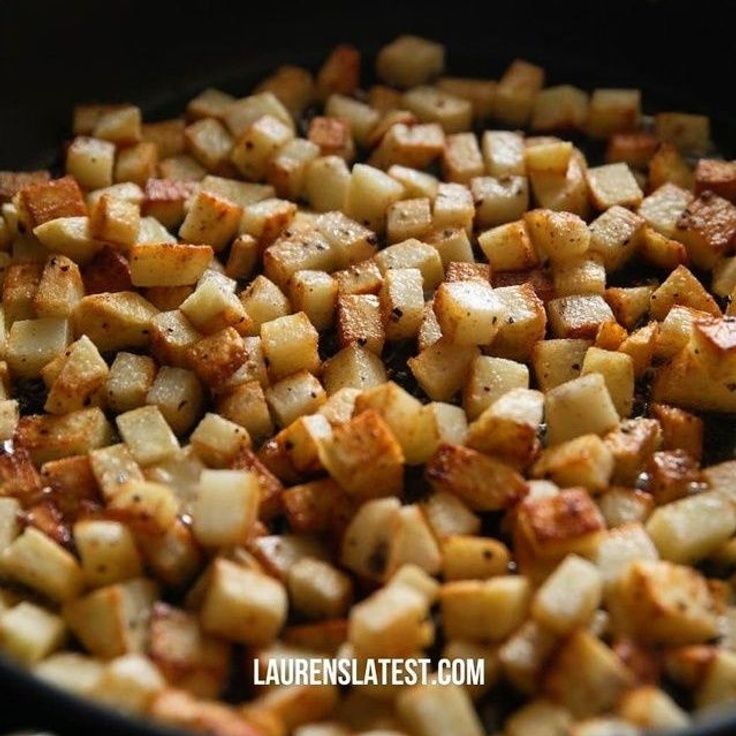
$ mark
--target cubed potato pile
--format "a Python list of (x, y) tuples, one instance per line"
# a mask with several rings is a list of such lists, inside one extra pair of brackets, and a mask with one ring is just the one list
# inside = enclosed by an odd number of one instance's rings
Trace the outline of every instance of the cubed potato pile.
[[(736, 460), (702, 466), (709, 442), (701, 412), (721, 413), (720, 425), (736, 430), (736, 162), (716, 159), (706, 116), (667, 111), (645, 116), (640, 90), (547, 86), (543, 68), (518, 58), (495, 79), (448, 77), (442, 44), (405, 35), (383, 47), (375, 60), (376, 84), (364, 89), (368, 63), (353, 45), (337, 46), (317, 70), (282, 65), (250, 91), (205, 89), (174, 119), (146, 122), (135, 104), (79, 105), (61, 171), (0, 172), (0, 650), (42, 679), (121, 710), (216, 736), (483, 736), (481, 717), (501, 687), (521, 704), (502, 724), (503, 736), (616, 736), (684, 726), (696, 711), (736, 701)], [(234, 672), (282, 657), (409, 657), (429, 654), (484, 660), (485, 685), (352, 688), (231, 685)], [(587, 160), (580, 134), (604, 141), (604, 160)]]

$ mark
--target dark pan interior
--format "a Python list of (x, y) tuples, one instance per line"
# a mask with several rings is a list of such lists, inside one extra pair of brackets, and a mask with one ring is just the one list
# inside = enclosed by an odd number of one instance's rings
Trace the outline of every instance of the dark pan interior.
[[(610, 86), (643, 88), (646, 111), (672, 109), (710, 114), (718, 149), (729, 158), (736, 151), (736, 103), (730, 78), (734, 70), (730, 6), (726, 3), (681, 3), (662, 0), (621, 0), (615, 4), (590, 2), (538, 3), (527, 0), (472, 2), (305, 2), (184, 2), (123, 0), (65, 2), (5, 0), (0, 7), (0, 169), (58, 166), (60, 145), (69, 134), (72, 106), (81, 101), (132, 101), (142, 106), (148, 119), (180, 112), (185, 101), (210, 83), (242, 96), (278, 63), (292, 62), (315, 67), (333, 45), (345, 41), (355, 43), (369, 55), (402, 31), (423, 34), (448, 44), (450, 73), (497, 77), (512, 58), (521, 56), (541, 64), (548, 70), (548, 84), (568, 82), (587, 88)], [(172, 732), (125, 718), (44, 685), (0, 658), (0, 729), (39, 727), (63, 736), (82, 733), (160, 735)], [(736, 425), (731, 416), (708, 417), (708, 462), (736, 457)], [(687, 730), (693, 736), (736, 734), (736, 712)]]

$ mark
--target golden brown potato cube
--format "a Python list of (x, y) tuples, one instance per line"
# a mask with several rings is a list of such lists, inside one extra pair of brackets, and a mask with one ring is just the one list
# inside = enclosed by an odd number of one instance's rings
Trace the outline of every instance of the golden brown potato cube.
[(694, 154), (703, 154), (711, 147), (710, 132), (710, 120), (707, 116), (673, 112), (664, 112), (655, 115), (654, 124), (655, 133), (659, 139), (672, 144), (685, 153)]
[(678, 305), (702, 311), (717, 317), (721, 316), (720, 309), (715, 301), (693, 274), (684, 266), (680, 265), (676, 268), (650, 297), (650, 315), (657, 320), (664, 320), (672, 308)]
[(189, 348), (203, 338), (201, 334), (193, 327), (181, 311), (177, 310), (161, 312), (154, 317), (151, 322), (151, 349), (154, 356), (159, 362), (186, 368), (189, 360)]
[(345, 203), (345, 212), (348, 216), (376, 232), (383, 232), (385, 225), (386, 212), (390, 205), (399, 200), (403, 193), (403, 186), (398, 182), (376, 168), (362, 164), (356, 164), (353, 169)]
[(300, 312), (293, 315), (286, 316), (264, 323), (261, 328), (261, 337), (263, 349), (271, 374), (279, 378), (301, 370), (315, 371), (319, 368), (320, 362), (317, 350), (318, 334), (306, 314)]
[(50, 173), (46, 170), (38, 170), (34, 171), (13, 172), (9, 171), (0, 171), (0, 204), (8, 203), (25, 187), (31, 184), (44, 183), (50, 181)]
[(85, 296), (78, 304), (72, 316), (73, 329), (77, 335), (86, 334), (102, 352), (135, 347), (143, 347), (149, 344), (152, 318), (157, 314), (158, 310), (144, 298), (135, 292), (123, 291), (114, 293), (104, 293)]
[(564, 177), (568, 171), (569, 165), (574, 149), (571, 143), (554, 139), (548, 142), (542, 139), (543, 142), (537, 142), (530, 138), (528, 138), (524, 154), (527, 173), (530, 177), (551, 176)]
[(477, 450), (498, 456), (515, 466), (524, 467), (532, 461), (539, 448), (538, 433), (541, 425), (544, 397), (540, 392), (522, 388), (516, 388), (507, 392), (486, 409), (468, 429), (467, 444)]
[(601, 492), (607, 488), (614, 468), (614, 457), (610, 448), (596, 435), (591, 434), (581, 436), (547, 449), (541, 456), (532, 469), (533, 477), (549, 479), (561, 487), (583, 486), (592, 492)]
[(213, 251), (211, 247), (206, 245), (172, 244), (167, 243), (158, 245), (134, 245), (129, 252), (132, 285), (139, 287), (162, 286), (182, 286), (196, 283), (212, 260)]
[(58, 616), (37, 605), (25, 601), (21, 602), (4, 612), (0, 620), (0, 639), (2, 650), (13, 659), (27, 666), (45, 659), (63, 644), (66, 632), (63, 620)]
[(122, 485), (108, 504), (110, 517), (125, 523), (138, 535), (161, 535), (171, 528), (176, 521), (179, 508), (179, 502), (173, 490), (168, 486), (156, 482), (129, 480), (126, 484)]
[(422, 319), (424, 304), (422, 273), (417, 269), (391, 269), (386, 272), (383, 285), (379, 295), (381, 316), (387, 340), (400, 340), (413, 338), (417, 333)]
[(33, 309), (38, 317), (69, 317), (84, 294), (84, 286), (78, 266), (71, 260), (63, 256), (59, 255), (48, 258), (33, 298)]
[(362, 389), (382, 384), (386, 381), (386, 372), (382, 361), (376, 354), (360, 346), (356, 343), (352, 343), (335, 354), (332, 358), (325, 362), (323, 369), (323, 383), (328, 394), (332, 395), (341, 389), (348, 387)]
[(123, 439), (138, 463), (144, 466), (158, 463), (172, 456), (179, 448), (179, 444), (169, 425), (157, 406), (146, 406), (127, 412), (116, 417), (116, 423)]
[(240, 454), (241, 450), (250, 447), (250, 438), (245, 428), (215, 413), (206, 413), (189, 438), (197, 454), (205, 463), (211, 467), (219, 468), (227, 466)]
[(348, 161), (352, 160), (355, 153), (353, 139), (348, 125), (345, 121), (335, 118), (317, 116), (311, 120), (308, 133), (308, 140), (319, 147), (321, 156), (338, 156)]
[(404, 457), (400, 446), (387, 425), (377, 412), (369, 410), (362, 413), (346, 424), (336, 427), (331, 438), (323, 444), (321, 457), (325, 467), (333, 478), (350, 494), (364, 499), (395, 494), (401, 491), (403, 484), (403, 469)]
[(458, 497), (474, 510), (481, 511), (496, 510), (511, 507), (526, 495), (527, 487), (522, 477), (514, 470), (504, 463), (469, 448), (453, 445), (441, 445), (427, 466), (426, 477), (436, 491), (447, 491)]
[(75, 557), (45, 534), (32, 527), (29, 527), (6, 548), (0, 557), (0, 565), (4, 574), (10, 578), (33, 589), (57, 602), (64, 602), (75, 598), (80, 594), (84, 586), (84, 575)]
[(612, 309), (616, 320), (627, 329), (631, 329), (646, 315), (649, 310), (650, 297), (654, 290), (653, 286), (641, 286), (637, 287), (613, 287), (606, 289), (604, 296), (607, 302)]
[(643, 199), (637, 211), (647, 222), (650, 226), (663, 235), (669, 237), (674, 237), (677, 232), (677, 224), (680, 218), (694, 198), (692, 193), (672, 183), (665, 183)]
[(239, 225), (242, 212), (242, 208), (229, 201), (201, 190), (196, 196), (179, 230), (179, 236), (188, 243), (211, 245), (215, 251), (220, 251), (233, 239)]
[(503, 640), (523, 622), (527, 615), (531, 597), (530, 585), (528, 579), (519, 575), (495, 576), (487, 580), (466, 580), (447, 582), (440, 590), (440, 605), (442, 613), (445, 635), (452, 639), (456, 638), (481, 642), (490, 642)]
[(152, 607), (158, 593), (155, 583), (142, 577), (125, 582), (104, 587), (67, 603), (62, 610), (64, 619), (73, 633), (93, 655), (109, 659), (130, 652), (143, 651)]
[(210, 171), (228, 171), (230, 155), (233, 147), (233, 140), (226, 128), (218, 119), (206, 117), (196, 121), (185, 128), (184, 135), (186, 146), (195, 159)]
[(283, 585), (269, 576), (247, 569), (225, 559), (218, 559), (213, 566), (200, 615), (202, 627), (208, 633), (237, 642), (255, 646), (265, 646), (275, 639), (285, 620), (287, 609), (287, 595)]
[(465, 185), (444, 182), (439, 184), (436, 197), (433, 206), (433, 225), (435, 229), (456, 228), (461, 228), (471, 232), (475, 215), (475, 209), (471, 192)]
[(149, 656), (169, 682), (186, 690), (197, 696), (214, 698), (220, 695), (225, 685), (230, 663), (230, 649), (227, 644), (204, 634), (195, 615), (159, 602), (154, 606), (150, 628)]
[(196, 119), (209, 117), (222, 118), (225, 112), (231, 103), (236, 100), (233, 96), (225, 92), (215, 88), (206, 88), (190, 101), (187, 106), (187, 114), (189, 118)]
[(232, 243), (225, 268), (225, 274), (230, 278), (243, 280), (249, 278), (253, 272), (260, 255), (258, 243), (253, 236), (246, 234), (242, 234), (235, 239)]
[(482, 149), (487, 173), (493, 177), (516, 176), (522, 176), (526, 174), (524, 155), (524, 139), (521, 133), (509, 131), (492, 131), (484, 131), (482, 142)]
[(180, 306), (181, 311), (196, 329), (205, 334), (212, 334), (232, 325), (240, 334), (247, 334), (251, 328), (252, 322), (239, 298), (233, 293), (225, 288), (215, 279), (211, 278), (200, 282), (196, 289)]
[(474, 177), (470, 183), (472, 195), (476, 209), (475, 220), (477, 226), (484, 228), (496, 226), (519, 219), (528, 208), (529, 204), (528, 182), (526, 177), (509, 175), (501, 178), (487, 177)]
[(243, 339), (234, 328), (228, 327), (220, 331), (197, 341), (187, 346), (187, 362), (204, 383), (216, 389), (229, 378), (245, 363), (247, 356), (246, 348)]
[(106, 380), (105, 393), (107, 403), (110, 408), (117, 413), (125, 412), (141, 406), (145, 403), (145, 397), (153, 382), (156, 371), (155, 363), (151, 358), (130, 353), (121, 352), (116, 355)]
[(476, 346), (459, 346), (443, 337), (432, 344), (415, 357), (410, 358), (407, 362), (409, 368), (421, 387), (430, 398), (436, 401), (449, 401), (463, 385), (471, 364), (480, 352)]
[(538, 266), (539, 262), (537, 254), (532, 244), (526, 226), (522, 220), (495, 227), (482, 233), (478, 237), (478, 242), (494, 272), (505, 271), (526, 270)]
[(337, 301), (337, 311), (336, 318), (338, 335), (340, 346), (344, 348), (354, 343), (380, 356), (385, 340), (385, 334), (382, 320), (379, 300), (376, 296), (369, 294), (339, 294)]
[(522, 363), (502, 358), (486, 356), (478, 356), (472, 363), (466, 382), (463, 395), (463, 405), (469, 419), (476, 419), (486, 409), (498, 399), (513, 388), (529, 388), (529, 371)]
[(515, 59), (506, 70), (498, 83), (494, 103), (494, 116), (506, 124), (519, 126), (524, 125), (529, 121), (537, 96), (544, 84), (545, 74), (542, 68), (520, 59)]
[(111, 186), (113, 182), (113, 171), (115, 152), (115, 145), (110, 142), (88, 137), (79, 136), (73, 140), (67, 151), (66, 158), (66, 170), (69, 175), (73, 176), (80, 185), (86, 189), (96, 189)]
[(344, 160), (338, 156), (317, 157), (309, 163), (305, 172), (304, 187), (304, 195), (314, 211), (324, 212), (341, 209), (344, 204), (350, 179), (350, 172)]
[(578, 718), (591, 717), (611, 709), (619, 699), (634, 683), (634, 677), (632, 673), (609, 647), (585, 629), (580, 628), (564, 643), (544, 677), (544, 690), (553, 699), (571, 711)]
[(184, 134), (185, 126), (185, 121), (179, 118), (175, 118), (151, 123), (144, 123), (141, 129), (143, 141), (150, 142), (155, 144), (160, 158), (166, 158), (181, 154), (185, 151), (185, 138)]
[(649, 474), (649, 483), (647, 489), (655, 499), (658, 504), (666, 504), (686, 496), (692, 492), (693, 486), (699, 482), (701, 478), (697, 461), (684, 450), (675, 450), (655, 452), (649, 457), (646, 470)]
[(600, 373), (603, 377), (610, 397), (620, 417), (629, 417), (633, 409), (634, 389), (634, 370), (633, 359), (625, 353), (606, 350), (591, 346), (586, 353), (583, 363), (581, 374), (583, 376), (592, 373)]
[(605, 290), (606, 276), (606, 271), (600, 255), (592, 254), (591, 256), (573, 257), (555, 268), (553, 276), (555, 291), (558, 297), (596, 294), (603, 295)]
[(289, 281), (296, 272), (303, 270), (319, 270), (330, 272), (334, 270), (337, 266), (340, 255), (336, 248), (316, 229), (303, 231), (293, 232), (288, 230), (265, 250), (263, 261), (265, 275), (274, 282), (284, 291), (288, 291)]
[(217, 412), (231, 421), (244, 427), (253, 438), (257, 441), (271, 435), (273, 431), (273, 426), (263, 389), (256, 379), (245, 383), (234, 388), (217, 402)]
[(264, 80), (256, 87), (255, 91), (260, 93), (266, 91), (272, 92), (291, 114), (295, 118), (301, 115), (305, 108), (314, 101), (315, 94), (314, 81), (310, 72), (302, 67), (291, 65), (284, 65), (277, 68), (273, 74)]
[(717, 195), (732, 202), (736, 201), (736, 161), (724, 161), (717, 159), (706, 159), (700, 158), (695, 169), (695, 191), (698, 195), (707, 190), (712, 191)]
[(717, 618), (716, 603), (704, 577), (692, 567), (676, 565), (665, 561), (635, 561), (628, 567), (628, 572), (619, 579), (609, 595), (609, 610), (613, 618), (614, 626), (624, 632), (630, 632), (642, 641), (670, 645), (697, 644), (709, 640), (717, 630)]
[(587, 169), (586, 175), (591, 201), (597, 210), (605, 210), (615, 205), (620, 205), (626, 207), (637, 207), (643, 199), (643, 194), (636, 180), (626, 163), (614, 163)]
[(678, 219), (674, 236), (683, 242), (694, 265), (703, 269), (712, 269), (716, 262), (729, 248), (736, 231), (736, 206), (712, 192), (706, 191), (690, 203)]
[(474, 264), (475, 258), (467, 232), (461, 228), (443, 228), (424, 235), (423, 240), (437, 250), (444, 267), (449, 267), (451, 263), (459, 264), (463, 263)]
[(276, 423), (283, 427), (287, 426), (301, 416), (314, 413), (326, 401), (326, 395), (320, 382), (308, 371), (303, 370), (287, 376), (266, 389), (265, 396), (267, 402)]
[(438, 75), (444, 70), (445, 54), (445, 46), (427, 39), (411, 35), (401, 35), (381, 49), (376, 60), (376, 72), (382, 80), (393, 86), (407, 88), (428, 82)]
[(351, 97), (336, 93), (332, 93), (328, 98), (325, 107), (325, 115), (344, 120), (350, 127), (357, 144), (365, 145), (369, 136), (381, 117), (379, 112), (372, 107)]
[(81, 566), (88, 584), (94, 587), (108, 585), (140, 576), (142, 571), (141, 559), (135, 544), (135, 539), (128, 527), (116, 521), (100, 520), (81, 520), (74, 525), (73, 532), (75, 544), (80, 557)]
[(623, 162), (636, 169), (645, 169), (659, 147), (659, 140), (653, 133), (640, 131), (639, 132), (617, 133), (610, 138), (606, 149), (606, 163), (612, 163)]
[(574, 256), (582, 256), (589, 250), (591, 235), (582, 217), (569, 212), (558, 212), (547, 209), (536, 209), (523, 214), (523, 222), (526, 227), (529, 237), (538, 257), (547, 257), (555, 264), (559, 264)]
[(305, 557), (289, 569), (287, 584), (292, 606), (301, 613), (311, 619), (338, 618), (345, 615), (348, 611), (352, 597), (352, 580), (345, 574), (326, 562), (313, 558)]
[(411, 199), (393, 203), (387, 210), (387, 222), (386, 226), (389, 243), (397, 243), (412, 238), (421, 238), (432, 228), (432, 218), (429, 199), (422, 198), (420, 199)]
[(587, 126), (588, 135), (598, 138), (608, 138), (614, 133), (631, 131), (639, 127), (641, 112), (641, 94), (639, 89), (595, 89), (591, 98)]
[(299, 198), (304, 194), (306, 173), (310, 163), (316, 159), (320, 154), (318, 146), (310, 141), (303, 138), (296, 138), (282, 145), (275, 155), (269, 162), (267, 166), (267, 179), (274, 187), (278, 195), (295, 199)]
[(49, 221), (60, 218), (83, 216), (87, 215), (87, 210), (82, 193), (76, 181), (70, 175), (59, 179), (48, 181), (28, 182), (18, 193), (18, 207), (20, 220), (31, 230)]
[(182, 435), (191, 429), (201, 414), (204, 400), (204, 395), (202, 387), (195, 373), (178, 367), (162, 366), (159, 370), (153, 383), (146, 396), (146, 403), (158, 407), (175, 434)]
[(377, 238), (375, 233), (338, 211), (332, 211), (320, 216), (316, 222), (316, 228), (327, 241), (335, 252), (339, 268), (363, 262), (375, 255), (377, 248)]
[(442, 161), (442, 169), (445, 180), (467, 184), (474, 177), (481, 176), (484, 172), (484, 163), (475, 133), (457, 133), (446, 138)]
[(639, 475), (644, 470), (652, 455), (659, 448), (662, 438), (659, 424), (655, 420), (640, 417), (621, 422), (620, 426), (608, 433), (605, 438), (605, 442), (613, 454), (614, 464), (612, 480), (616, 483), (632, 486), (636, 484)]
[(155, 175), (158, 161), (158, 153), (156, 144), (149, 142), (140, 142), (119, 151), (115, 164), (114, 177), (115, 182), (133, 182), (143, 187), (146, 181)]
[(612, 271), (621, 267), (631, 258), (638, 248), (644, 222), (643, 218), (620, 206), (615, 205), (603, 213), (591, 223), (590, 251), (596, 253), (600, 256), (607, 271)]
[(540, 90), (535, 98), (531, 120), (531, 129), (537, 131), (547, 131), (575, 129), (579, 130), (583, 129), (588, 117), (589, 98), (587, 93), (576, 87), (569, 85), (559, 85)]
[(287, 316), (292, 312), (291, 303), (279, 287), (263, 275), (259, 275), (252, 281), (240, 295), (240, 300), (249, 318), (248, 334), (255, 335), (259, 333), (262, 325), (270, 321)]
[(305, 270), (296, 273), (290, 283), (290, 299), (296, 309), (305, 313), (316, 329), (321, 331), (330, 327), (334, 319), (334, 315), (337, 302), (338, 290), (337, 281), (325, 272)]
[(496, 540), (482, 537), (453, 535), (443, 540), (441, 549), (443, 558), (442, 569), (444, 580), (459, 580), (486, 579), (494, 576), (503, 575), (507, 572), (511, 554), (504, 544)]
[(412, 238), (385, 248), (376, 255), (375, 262), (383, 275), (389, 270), (394, 269), (417, 268), (422, 274), (425, 290), (435, 289), (443, 279), (444, 271), (438, 251), (432, 246)]
[(153, 178), (146, 181), (144, 192), (144, 198), (141, 204), (141, 213), (146, 216), (153, 216), (167, 227), (176, 227), (180, 225), (185, 215), (185, 204), (193, 191), (192, 182), (187, 182)]
[(440, 89), (462, 99), (468, 100), (472, 104), (474, 119), (484, 119), (490, 117), (493, 110), (497, 84), (494, 80), (471, 78), (442, 76), (435, 85)]
[(43, 367), (65, 350), (71, 338), (68, 320), (57, 317), (49, 317), (40, 319), (15, 321), (9, 331), (6, 349), (6, 358), (11, 372), (14, 376), (28, 378), (40, 377)]
[(141, 140), (141, 109), (131, 105), (121, 105), (112, 107), (102, 111), (96, 120), (92, 131), (93, 137), (104, 139), (120, 145), (127, 145)]
[(674, 450), (681, 449), (685, 451), (696, 460), (700, 461), (703, 451), (703, 444), (704, 426), (700, 418), (681, 409), (663, 404), (654, 403), (650, 405), (650, 414), (661, 424), (662, 438), (662, 450)]
[(608, 390), (604, 377), (599, 373), (591, 373), (568, 381), (550, 390), (545, 397), (545, 413), (547, 424), (547, 443), (551, 446), (585, 434), (602, 434), (618, 425), (619, 417)]
[(466, 281), (478, 281), (487, 284), (491, 284), (491, 269), (489, 264), (469, 262), (456, 262), (452, 261), (447, 264), (445, 279), (447, 283)]
[(454, 685), (443, 686), (435, 685), (419, 685), (403, 690), (398, 699), (397, 706), (403, 723), (408, 725), (412, 733), (423, 734), (423, 736), (435, 736), (454, 729), (469, 736), (479, 736), (484, 732), (478, 716), (473, 707), (467, 689)]
[(359, 86), (360, 78), (361, 55), (359, 50), (350, 44), (340, 44), (333, 48), (319, 70), (316, 81), (318, 94), (320, 98), (324, 99), (335, 93), (350, 95)]
[(9, 327), (17, 320), (30, 320), (37, 316), (34, 309), (34, 299), (42, 278), (44, 267), (41, 263), (32, 262), (10, 264), (5, 271), (2, 287), (2, 300), (5, 324)]
[(293, 131), (294, 123), (290, 113), (274, 94), (270, 91), (265, 91), (260, 93), (236, 100), (227, 106), (224, 112), (223, 119), (231, 133), (237, 138), (242, 136), (250, 126), (264, 116), (270, 116), (282, 122)]
[(252, 181), (258, 181), (265, 178), (268, 164), (280, 147), (295, 137), (292, 127), (272, 115), (266, 114), (249, 125), (235, 144), (232, 150), (231, 159), (241, 174), (246, 178)]
[(164, 159), (158, 163), (157, 170), (157, 175), (164, 179), (177, 181), (194, 182), (200, 182), (207, 174), (207, 170), (203, 167), (192, 157), (187, 154), (179, 154)]
[(458, 133), (469, 130), (472, 123), (473, 109), (471, 103), (466, 100), (453, 95), (436, 87), (424, 86), (415, 86), (403, 95), (402, 102), (403, 107), (413, 113), (424, 123), (438, 123), (446, 134)]
[(93, 342), (84, 335), (66, 351), (63, 366), (51, 385), (44, 408), (51, 414), (64, 414), (81, 409), (93, 403), (95, 396), (103, 387), (107, 379), (109, 371), (107, 366)]
[(605, 322), (614, 321), (613, 312), (601, 295), (585, 295), (562, 297), (551, 300), (546, 304), (548, 317), (553, 336), (560, 338), (578, 338), (589, 339), (594, 338), (600, 325)]
[(486, 345), (492, 342), (498, 331), (501, 323), (506, 316), (505, 306), (488, 283), (475, 280), (442, 283), (436, 291), (434, 301), (434, 309), (444, 337), (448, 340), (459, 345)]

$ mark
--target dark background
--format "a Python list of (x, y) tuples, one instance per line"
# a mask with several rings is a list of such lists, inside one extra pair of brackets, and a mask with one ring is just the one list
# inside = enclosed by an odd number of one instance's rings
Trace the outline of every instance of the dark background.
[[(448, 67), (453, 74), (497, 77), (516, 55), (546, 66), (549, 84), (568, 82), (590, 89), (598, 86), (641, 87), (646, 110), (669, 109), (708, 113), (712, 116), (715, 139), (723, 152), (733, 153), (736, 136), (736, 97), (734, 93), (734, 15), (731, 3), (654, 0), (532, 2), (528, 0), (423, 2), (305, 2), (293, 4), (272, 0), (242, 0), (238, 3), (111, 0), (64, 2), (0, 0), (0, 170), (48, 165), (57, 160), (61, 142), (69, 135), (72, 106), (79, 101), (130, 101), (142, 105), (148, 117), (176, 114), (187, 99), (209, 83), (245, 96), (251, 84), (282, 62), (303, 63), (315, 68), (337, 42), (355, 42), (369, 54), (400, 33), (411, 32), (434, 38), (448, 44)], [(64, 735), (155, 733), (152, 728), (133, 731), (128, 722), (39, 685), (0, 659), (0, 732), (13, 727), (39, 727)], [(736, 727), (723, 726), (697, 732), (703, 735), (736, 734)]]

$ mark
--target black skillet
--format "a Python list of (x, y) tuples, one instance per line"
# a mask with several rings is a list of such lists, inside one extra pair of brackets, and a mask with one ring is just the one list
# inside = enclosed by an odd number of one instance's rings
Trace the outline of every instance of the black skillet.
[[(215, 84), (240, 96), (279, 63), (290, 62), (316, 67), (333, 45), (347, 40), (370, 54), (402, 31), (423, 34), (448, 44), (451, 73), (497, 77), (512, 58), (522, 56), (545, 66), (550, 83), (570, 82), (586, 88), (613, 86), (643, 88), (646, 110), (671, 109), (707, 113), (712, 117), (715, 140), (723, 153), (731, 157), (736, 149), (736, 97), (733, 92), (733, 29), (729, 3), (632, 0), (534, 3), (530, 0), (427, 2), (304, 2), (295, 4), (266, 0), (243, 0), (239, 3), (100, 0), (70, 2), (2, 0), (0, 12), (0, 169), (58, 166), (60, 142), (69, 136), (72, 104), (82, 101), (131, 101), (141, 105), (149, 119), (179, 113), (185, 101), (206, 85)], [(124, 717), (43, 684), (0, 657), (0, 730), (39, 728), (61, 735), (104, 734), (108, 736), (159, 736), (174, 732)], [(726, 415), (708, 419), (708, 458), (710, 462), (736, 456), (736, 423)], [(736, 735), (736, 709), (682, 732), (691, 736)]]

